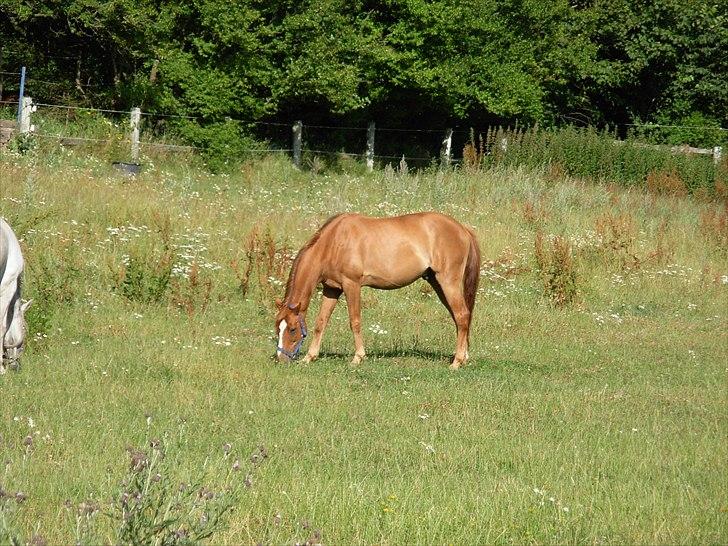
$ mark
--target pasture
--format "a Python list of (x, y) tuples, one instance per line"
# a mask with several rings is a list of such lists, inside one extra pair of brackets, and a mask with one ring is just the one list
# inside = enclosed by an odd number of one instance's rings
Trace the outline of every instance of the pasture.
[[(137, 179), (125, 179), (93, 155), (65, 153), (0, 157), (0, 212), (17, 231), (28, 263), (23, 296), (36, 298), (28, 313), (30, 337), (21, 370), (0, 377), (1, 540), (116, 543), (123, 521), (117, 509), (134, 473), (140, 455), (159, 439), (166, 449), (163, 483), (200, 483), (235, 504), (211, 542), (283, 544), (528, 543), (660, 544), (728, 542), (728, 362), (728, 213), (722, 203), (568, 178), (556, 168), (535, 170), (513, 168), (401, 174), (389, 168), (368, 174), (353, 164), (319, 172), (295, 171), (284, 158), (251, 161), (233, 174), (209, 174), (183, 159), (155, 158)], [(477, 231), (484, 261), (471, 338), (470, 363), (456, 373), (448, 369), (456, 338), (450, 317), (424, 281), (394, 292), (362, 291), (363, 327), (368, 357), (360, 366), (350, 366), (353, 344), (343, 298), (324, 337), (321, 359), (311, 363), (275, 363), (274, 297), (281, 297), (294, 253), (329, 215), (345, 211), (389, 215), (432, 209), (449, 214)], [(204, 528), (200, 489), (186, 515)], [(149, 473), (144, 492), (153, 498), (156, 474)], [(315, 295), (308, 321), (312, 323), (320, 300)]]

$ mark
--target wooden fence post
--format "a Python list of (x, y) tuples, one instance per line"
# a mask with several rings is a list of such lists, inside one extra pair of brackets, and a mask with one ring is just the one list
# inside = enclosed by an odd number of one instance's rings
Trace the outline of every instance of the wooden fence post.
[(302, 138), (302, 121), (298, 119), (293, 126), (293, 158), (294, 164), (297, 168), (301, 168), (301, 160)]
[(451, 128), (447, 128), (445, 134), (441, 148), (441, 166), (448, 167), (451, 162), (451, 152), (453, 129)]
[(715, 146), (713, 149), (713, 159), (715, 164), (719, 164), (721, 162), (722, 154), (722, 147), (720, 146)]
[(20, 134), (26, 134), (30, 133), (32, 129), (31, 120), (31, 115), (34, 110), (32, 98), (30, 97), (24, 96), (19, 105), (19, 122), (18, 129)]
[(367, 171), (372, 173), (374, 164), (374, 151), (375, 129), (375, 123), (373, 121), (369, 123), (367, 131), (367, 140), (366, 161)]
[(139, 107), (132, 109), (130, 118), (131, 132), (130, 138), (131, 140), (131, 158), (132, 162), (138, 162), (139, 156), (139, 127), (141, 112)]

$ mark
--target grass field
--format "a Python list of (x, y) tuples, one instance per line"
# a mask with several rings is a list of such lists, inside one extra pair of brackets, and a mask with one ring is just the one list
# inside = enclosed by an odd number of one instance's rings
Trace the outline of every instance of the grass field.
[[(728, 543), (728, 254), (727, 211), (724, 204), (568, 179), (554, 169), (400, 174), (388, 168), (368, 175), (354, 165), (339, 172), (298, 172), (284, 159), (258, 160), (229, 175), (208, 175), (184, 159), (157, 159), (135, 180), (125, 179), (92, 155), (58, 154), (0, 157), (0, 211), (20, 235), (28, 263), (24, 296), (36, 298), (28, 316), (31, 334), (21, 370), (0, 377), (0, 456), (6, 465), (0, 480), (0, 542), (36, 540), (36, 544), (117, 543), (124, 523), (117, 510), (130, 477), (158, 467), (129, 467), (136, 448), (153, 457), (152, 439), (161, 439), (166, 455), (162, 483), (201, 482), (235, 504), (224, 526), (209, 539), (212, 543), (324, 544), (617, 543)], [(324, 339), (322, 359), (311, 364), (274, 362), (273, 299), (281, 296), (291, 257), (325, 218), (343, 210), (384, 216), (420, 210), (440, 210), (477, 229), (484, 260), (468, 365), (456, 373), (447, 368), (456, 340), (449, 316), (423, 281), (396, 292), (363, 292), (363, 318), (368, 357), (361, 366), (350, 367), (353, 346), (343, 299)], [(175, 529), (202, 523), (201, 493), (175, 524)], [(570, 249), (566, 256), (555, 251), (554, 240)], [(542, 232), (539, 262), (534, 248)], [(144, 494), (155, 496), (153, 479)]]

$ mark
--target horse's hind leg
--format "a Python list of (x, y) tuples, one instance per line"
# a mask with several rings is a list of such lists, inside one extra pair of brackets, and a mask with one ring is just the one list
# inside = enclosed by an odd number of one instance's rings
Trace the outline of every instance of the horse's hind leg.
[(453, 369), (459, 368), (468, 358), (469, 330), (471, 319), (471, 314), (464, 299), (462, 279), (458, 276), (448, 276), (438, 273), (436, 276), (436, 280), (443, 295), (441, 296), (436, 288), (442, 302), (443, 297), (448, 308), (455, 323), (457, 331), (457, 341), (455, 354), (450, 367)]
[(455, 318), (451, 307), (444, 293), (440, 284), (435, 276), (434, 272), (428, 269), (428, 273), (422, 276), (431, 286), (441, 302), (451, 316), (454, 322)]
[(360, 364), (365, 357), (365, 352), (363, 340), (361, 332), (361, 316), (360, 297), (361, 287), (358, 283), (343, 283), (343, 289), (346, 297), (351, 329), (353, 333), (355, 346), (355, 354), (351, 363), (355, 365)]
[(322, 301), (319, 313), (317, 317), (314, 329), (313, 338), (308, 350), (306, 357), (304, 358), (304, 362), (310, 362), (314, 360), (318, 357), (323, 334), (332, 313), (342, 292), (341, 289), (332, 288), (324, 285)]

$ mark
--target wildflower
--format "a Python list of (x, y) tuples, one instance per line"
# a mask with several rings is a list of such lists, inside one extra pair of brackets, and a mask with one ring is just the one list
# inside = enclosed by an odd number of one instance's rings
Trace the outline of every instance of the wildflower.
[(27, 499), (27, 495), (23, 492), (22, 491), (18, 491), (15, 495), (15, 499), (18, 504), (22, 503)]
[[(120, 502), (122, 506), (126, 506), (127, 505), (130, 498), (130, 494), (128, 492), (124, 492), (121, 496), (120, 498)], [(70, 500), (66, 500), (65, 504), (67, 508), (69, 508), (71, 503), (71, 501)]]
[(34, 534), (30, 542), (29, 541), (29, 546), (47, 546), (48, 542), (46, 540), (42, 535)]
[(206, 500), (212, 500), (215, 496), (213, 491), (212, 491), (206, 487), (202, 487), (199, 491), (198, 493), (198, 497), (203, 499)]
[(27, 447), (32, 447), (33, 445), (33, 439), (31, 435), (27, 435), (24, 439), (23, 441), (23, 445)]
[(85, 501), (80, 503), (78, 507), (78, 514), (84, 516), (90, 516), (96, 513), (99, 509), (98, 505), (94, 502), (89, 500), (90, 501)]
[(229, 443), (225, 443), (223, 446), (223, 450), (226, 455), (228, 455), (230, 452), (232, 448), (231, 444)]
[(420, 443), (423, 447), (428, 453), (433, 454), (435, 453), (435, 449), (433, 445), (429, 444), (425, 444), (427, 443), (421, 441)]
[(130, 470), (133, 472), (138, 472), (146, 468), (149, 462), (146, 454), (138, 449), (128, 448), (127, 451), (129, 452), (131, 460), (130, 461)]

